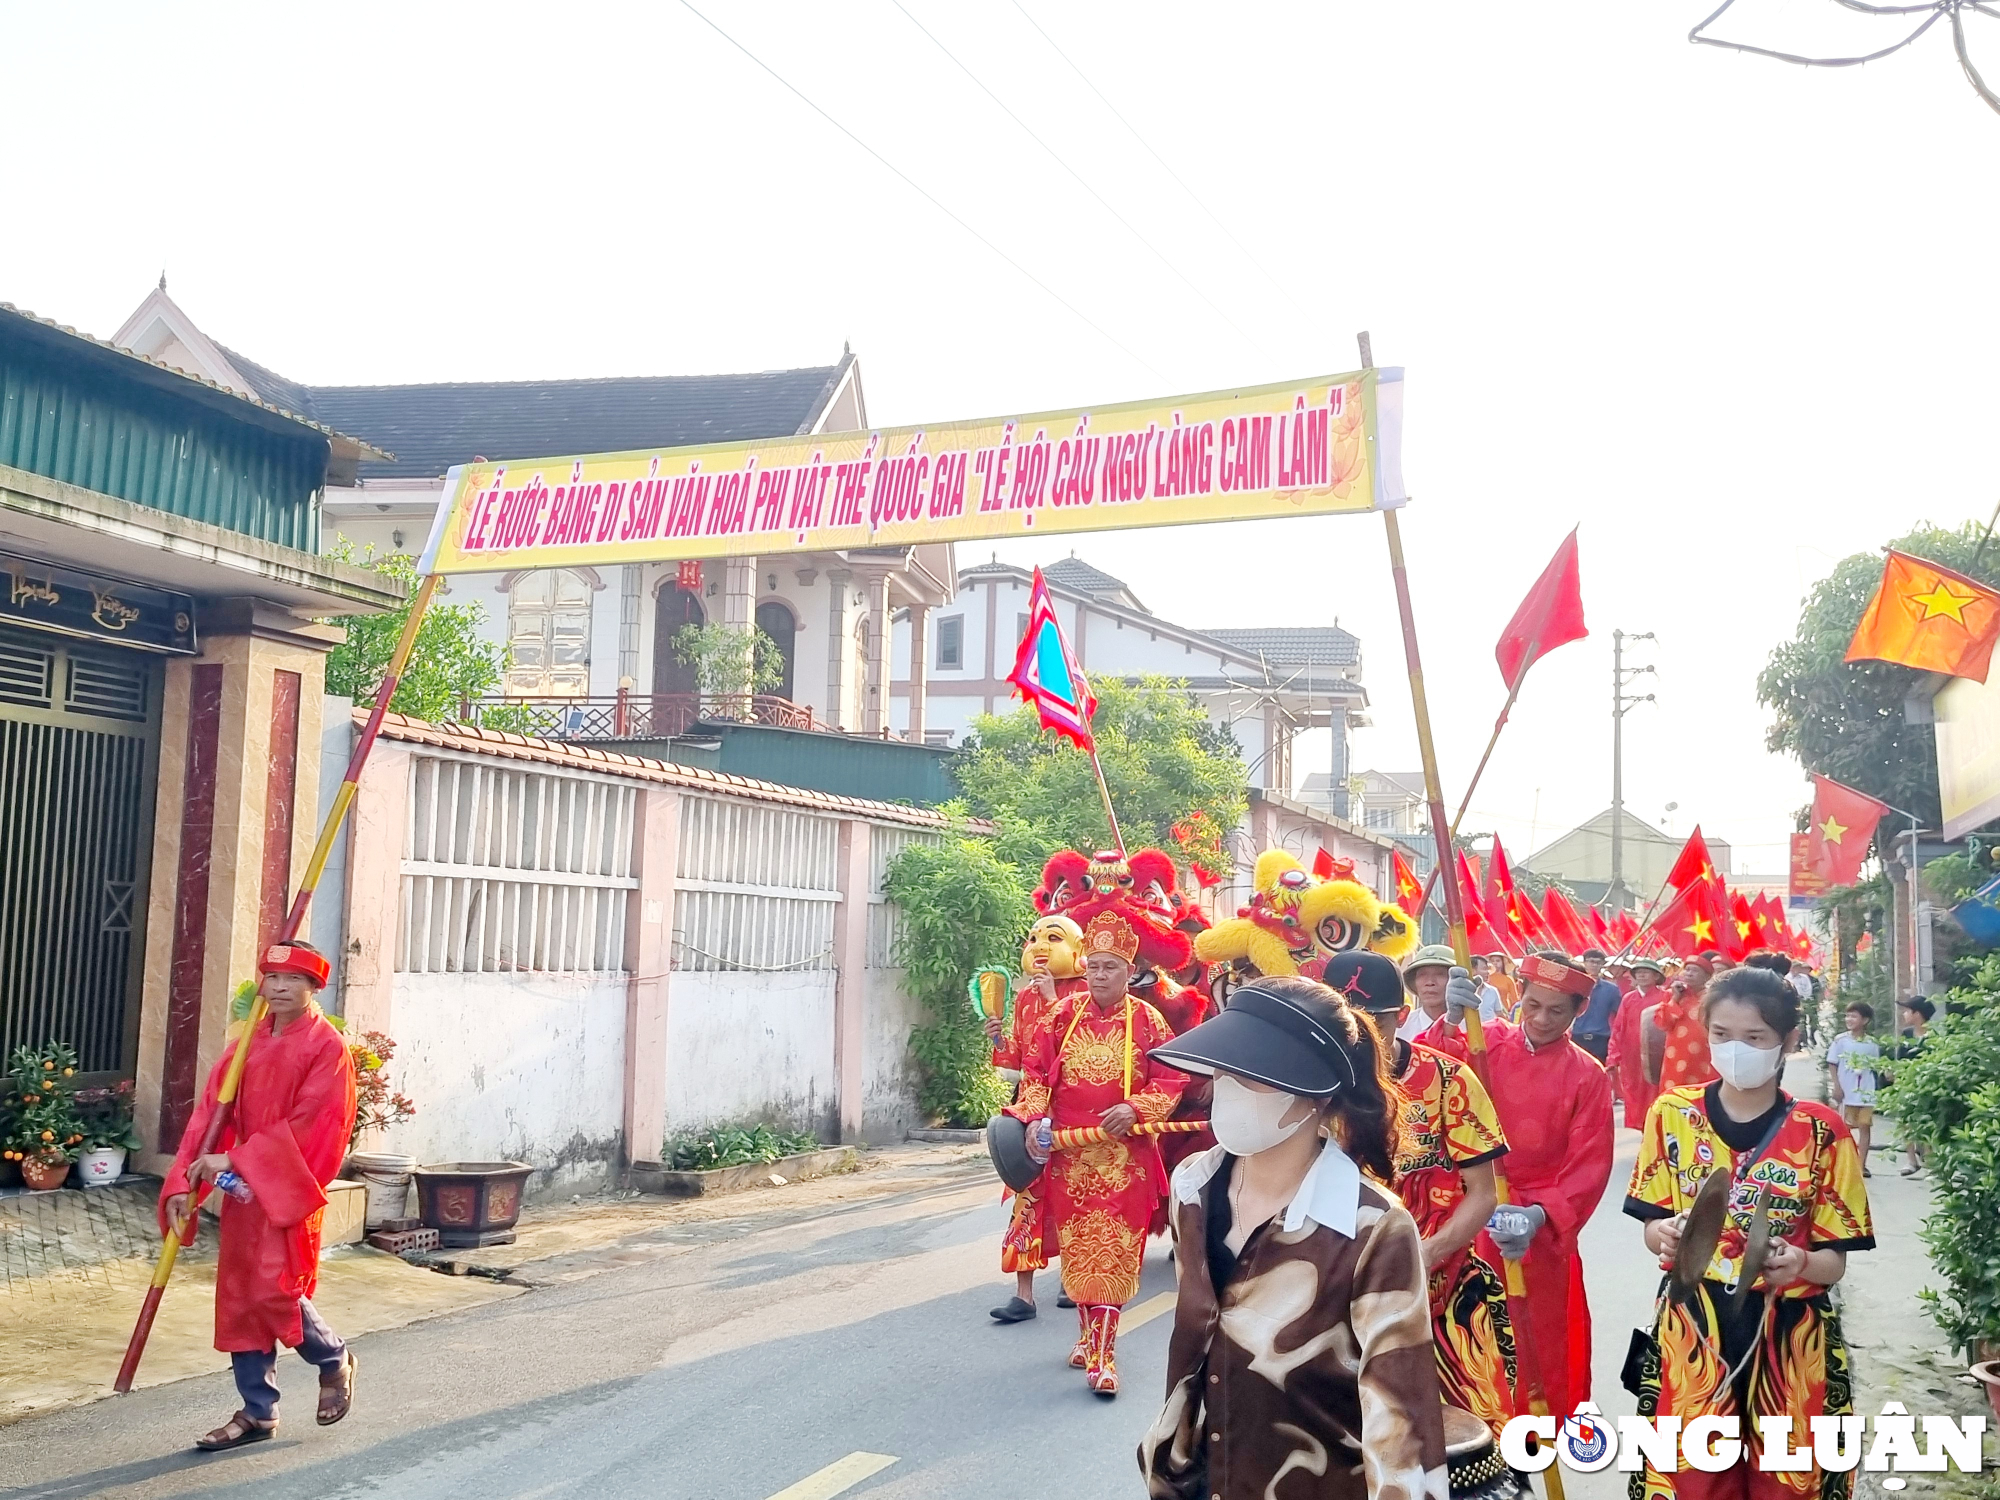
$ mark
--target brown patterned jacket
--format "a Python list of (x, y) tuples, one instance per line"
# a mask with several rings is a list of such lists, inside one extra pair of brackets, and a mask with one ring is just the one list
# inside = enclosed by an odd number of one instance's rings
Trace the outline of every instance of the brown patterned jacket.
[(1391, 1193), (1367, 1179), (1336, 1144), (1328, 1142), (1285, 1214), (1253, 1231), (1218, 1299), (1206, 1251), (1211, 1213), (1227, 1213), (1227, 1186), (1235, 1162), (1220, 1146), (1184, 1162), (1172, 1178), (1179, 1291), (1169, 1356), (1166, 1404), (1139, 1447), (1139, 1463), (1155, 1500), (1444, 1500), (1447, 1494), (1442, 1411), (1419, 1234), (1410, 1215)]

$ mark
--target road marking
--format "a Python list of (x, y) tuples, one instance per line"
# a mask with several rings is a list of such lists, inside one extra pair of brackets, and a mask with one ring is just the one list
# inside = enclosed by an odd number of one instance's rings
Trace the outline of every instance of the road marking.
[(1140, 1304), (1120, 1317), (1120, 1332), (1129, 1332), (1161, 1316), (1172, 1312), (1177, 1303), (1177, 1293), (1168, 1292), (1160, 1294)]
[(895, 1456), (856, 1451), (776, 1493), (768, 1500), (830, 1500), (898, 1461)]

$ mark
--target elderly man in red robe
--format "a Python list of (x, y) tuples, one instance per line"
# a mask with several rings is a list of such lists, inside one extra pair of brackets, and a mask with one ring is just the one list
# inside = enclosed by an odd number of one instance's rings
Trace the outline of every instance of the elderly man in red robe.
[(1632, 985), (1622, 1002), (1614, 1024), (1614, 1033), (1607, 1064), (1623, 1106), (1623, 1122), (1628, 1128), (1643, 1129), (1649, 1107), (1659, 1092), (1659, 1086), (1646, 1076), (1642, 1022), (1645, 1013), (1669, 998), (1662, 984), (1662, 972), (1659, 959), (1642, 956), (1630, 962)]
[[(1040, 1034), (1034, 1056), (1025, 1059), (1020, 1095), (1008, 1112), (1027, 1124), (1029, 1154), (1050, 1163), (1042, 1177), (1054, 1224), (1065, 1292), (1077, 1304), (1081, 1331), (1069, 1363), (1084, 1370), (1090, 1390), (1106, 1398), (1117, 1394), (1115, 1341), (1121, 1307), (1137, 1294), (1149, 1224), (1167, 1186), (1159, 1150), (1152, 1138), (1130, 1136), (1134, 1125), (1168, 1120), (1186, 1083), (1185, 1076), (1148, 1056), (1174, 1035), (1157, 1010), (1129, 992), (1140, 940), (1131, 923), (1114, 911), (1103, 911), (1084, 928), (1086, 992), (1060, 1000)], [(1051, 1153), (1044, 1131), (1100, 1126), (1110, 1135), (1106, 1141)]]
[[(183, 1224), (190, 1243), (195, 1229), (194, 1208), (210, 1184), (222, 1187), (214, 1347), (229, 1354), (242, 1407), (227, 1423), (197, 1439), (196, 1446), (210, 1452), (269, 1439), (278, 1430), (275, 1344), (290, 1346), (320, 1370), (317, 1422), (325, 1426), (343, 1419), (352, 1403), (355, 1357), (313, 1307), (327, 1184), (334, 1179), (349, 1143), (356, 1114), (356, 1083), (346, 1043), (315, 1002), (330, 972), (325, 958), (305, 942), (274, 945), (263, 954), (259, 990), (269, 1010), (250, 1035), (227, 1046), (209, 1076), (160, 1193), (161, 1232)], [(236, 1098), (213, 1151), (200, 1154), (235, 1047), (250, 1047)]]
[[(1601, 1064), (1569, 1038), (1569, 1028), (1588, 996), (1594, 980), (1583, 968), (1560, 955), (1535, 954), (1520, 961), (1523, 989), (1519, 1026), (1500, 1021), (1486, 1023), (1483, 1077), (1510, 1149), (1504, 1163), (1509, 1199), (1494, 1214), (1501, 1231), (1482, 1231), (1476, 1246), (1495, 1265), (1500, 1257), (1523, 1263), (1527, 1318), (1514, 1311), (1518, 1359), (1532, 1362), (1551, 1411), (1565, 1416), (1590, 1395), (1591, 1324), (1576, 1239), (1606, 1190), (1613, 1164), (1612, 1088)], [(1470, 1056), (1462, 1028), (1465, 1011), (1479, 1007), (1478, 986), (1456, 969), (1447, 988), (1446, 1012), (1421, 1042), (1456, 1059)]]

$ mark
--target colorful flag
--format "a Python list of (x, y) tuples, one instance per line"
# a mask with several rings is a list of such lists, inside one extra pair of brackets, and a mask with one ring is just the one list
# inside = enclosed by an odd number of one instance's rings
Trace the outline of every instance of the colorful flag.
[(1824, 776), (1814, 774), (1815, 794), (1810, 820), (1808, 857), (1811, 867), (1822, 872), (1833, 885), (1845, 886), (1854, 884), (1880, 819), (1891, 810), (1887, 804)]
[(1697, 824), (1667, 877), (1667, 884), (1678, 891), (1694, 881), (1715, 881), (1718, 877), (1700, 828)]
[(1496, 660), (1510, 693), (1516, 691), (1533, 661), (1562, 645), (1587, 636), (1581, 597), (1577, 534), (1573, 528), (1506, 625), (1496, 646)]
[(1886, 557), (1883, 575), (1846, 649), (1845, 660), (1883, 660), (1926, 671), (1986, 681), (1996, 641), (2000, 639), (2000, 593), (1948, 568), (1893, 550)]
[(1417, 904), (1422, 892), (1422, 886), (1402, 852), (1398, 849), (1392, 851), (1392, 864), (1397, 893), (1397, 903), (1407, 915), (1417, 919), (1421, 915), (1417, 910)]
[(1323, 881), (1333, 877), (1336, 867), (1334, 857), (1322, 845), (1316, 854), (1313, 865), (1313, 875)]
[(1023, 701), (1035, 705), (1042, 726), (1070, 740), (1080, 751), (1095, 752), (1090, 720), (1098, 704), (1061, 630), (1040, 567), (1035, 568), (1029, 602), (1028, 621), (1009, 680)]
[(1714, 906), (1713, 887), (1707, 882), (1694, 882), (1679, 893), (1649, 924), (1647, 933), (1658, 938), (1672, 954), (1684, 959), (1706, 951), (1719, 949), (1717, 930), (1721, 920)]

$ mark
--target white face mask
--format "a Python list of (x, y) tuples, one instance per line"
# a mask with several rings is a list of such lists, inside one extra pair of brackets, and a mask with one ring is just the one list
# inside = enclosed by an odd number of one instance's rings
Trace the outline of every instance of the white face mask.
[(1776, 1075), (1782, 1065), (1782, 1047), (1763, 1049), (1742, 1041), (1729, 1041), (1711, 1045), (1711, 1059), (1721, 1079), (1737, 1089), (1747, 1090), (1761, 1087)]
[(1279, 1123), (1298, 1101), (1298, 1097), (1288, 1092), (1257, 1092), (1227, 1073), (1215, 1074), (1210, 1124), (1219, 1143), (1234, 1156), (1250, 1156), (1268, 1149), (1291, 1137), (1311, 1115), (1286, 1124)]

